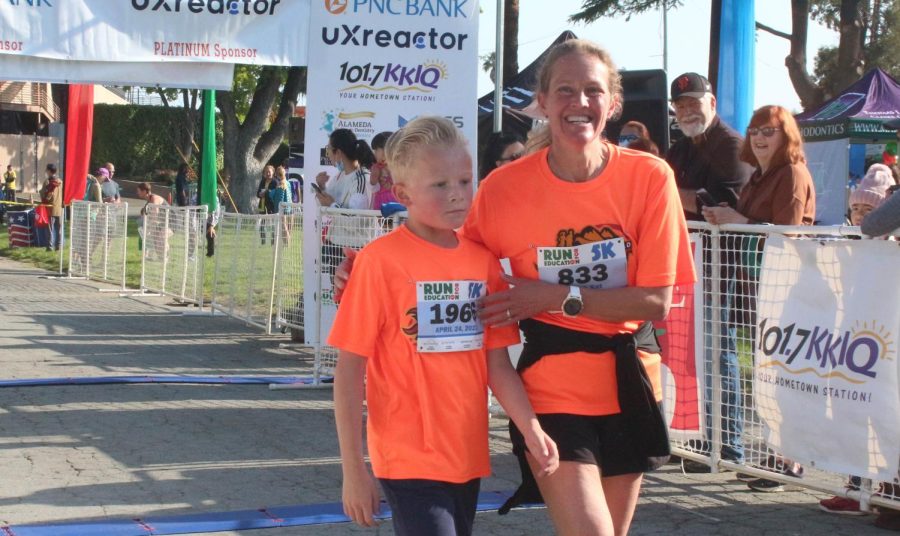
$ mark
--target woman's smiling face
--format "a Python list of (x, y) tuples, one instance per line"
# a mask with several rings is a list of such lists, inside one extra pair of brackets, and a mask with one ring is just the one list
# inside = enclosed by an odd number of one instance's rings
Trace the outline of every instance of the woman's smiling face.
[(579, 52), (573, 52), (562, 57), (553, 64), (548, 91), (538, 93), (538, 104), (548, 119), (553, 143), (561, 142), (571, 144), (584, 145), (600, 139), (610, 112), (617, 105), (609, 87), (609, 72), (606, 65), (597, 57)]

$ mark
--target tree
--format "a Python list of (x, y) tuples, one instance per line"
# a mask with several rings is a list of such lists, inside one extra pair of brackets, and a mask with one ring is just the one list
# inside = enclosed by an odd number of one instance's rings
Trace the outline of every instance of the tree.
[(176, 144), (179, 154), (179, 160), (183, 157), (186, 162), (190, 163), (194, 148), (196, 129), (199, 117), (199, 90), (192, 89), (146, 88), (147, 93), (154, 93), (159, 95), (164, 107), (172, 108), (171, 103), (181, 98), (181, 103), (183, 111), (183, 116), (179, 133)]
[[(791, 32), (784, 32), (757, 22), (757, 28), (790, 41), (790, 53), (784, 60), (790, 79), (804, 109), (814, 108), (859, 78), (866, 69), (879, 66), (895, 76), (900, 75), (900, 0), (791, 0)], [(583, 0), (581, 11), (572, 15), (571, 20), (578, 22), (591, 22), (605, 16), (625, 15), (626, 19), (632, 15), (655, 9), (680, 7), (683, 2), (676, 0)], [(841, 34), (838, 47), (819, 49), (816, 58), (815, 77), (807, 69), (807, 38), (810, 19), (822, 23)]]
[(217, 106), (223, 118), (224, 172), (232, 196), (240, 211), (250, 213), (256, 205), (256, 191), (257, 181), (263, 168), (279, 147), (287, 132), (289, 120), (293, 114), (300, 92), (306, 89), (306, 69), (301, 67), (236, 66), (235, 81), (231, 91), (218, 91), (216, 97)]

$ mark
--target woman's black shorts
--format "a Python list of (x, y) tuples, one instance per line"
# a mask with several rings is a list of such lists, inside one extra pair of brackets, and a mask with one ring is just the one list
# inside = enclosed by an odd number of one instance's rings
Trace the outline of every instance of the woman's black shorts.
[[(559, 451), (560, 461), (575, 462), (598, 465), (602, 476), (615, 476), (636, 473), (642, 473), (650, 470), (647, 458), (636, 454), (638, 449), (634, 448), (632, 434), (628, 433), (628, 419), (621, 414), (598, 416), (586, 416), (570, 414), (538, 414), (538, 419), (543, 429), (556, 443)], [(524, 437), (510, 420), (510, 435), (515, 455), (521, 455), (525, 450)]]

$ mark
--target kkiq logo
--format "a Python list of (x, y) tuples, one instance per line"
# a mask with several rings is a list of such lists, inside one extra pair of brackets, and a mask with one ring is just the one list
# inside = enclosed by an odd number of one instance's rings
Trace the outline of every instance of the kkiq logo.
[(146, 10), (179, 13), (186, 11), (195, 14), (206, 13), (215, 14), (246, 15), (275, 15), (276, 6), (283, 0), (131, 0), (132, 8), (138, 11)]
[(324, 0), (325, 9), (332, 15), (340, 15), (350, 12), (356, 14), (399, 16), (420, 16), (454, 18), (468, 18), (467, 5), (470, 0)]
[(831, 329), (821, 326), (802, 326), (796, 323), (783, 327), (770, 323), (770, 319), (762, 319), (758, 331), (759, 336), (758, 351), (769, 360), (758, 365), (758, 369), (777, 367), (792, 376), (815, 376), (829, 382), (840, 379), (852, 384), (860, 385), (877, 378), (882, 363), (896, 359), (896, 342), (892, 333), (885, 327), (875, 322), (858, 322), (850, 329)]
[(337, 15), (341, 14), (345, 12), (348, 6), (348, 0), (325, 0), (325, 6), (327, 11), (332, 14)]

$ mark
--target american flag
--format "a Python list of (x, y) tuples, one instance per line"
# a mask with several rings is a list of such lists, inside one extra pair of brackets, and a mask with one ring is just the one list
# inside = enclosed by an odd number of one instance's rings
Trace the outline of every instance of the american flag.
[(12, 212), (7, 213), (9, 227), (10, 247), (28, 247), (35, 244), (34, 235), (35, 229), (34, 224), (34, 211), (31, 209), (26, 211)]

